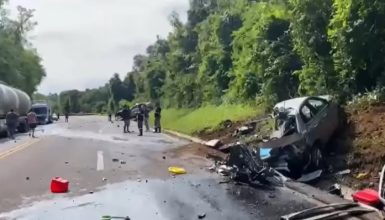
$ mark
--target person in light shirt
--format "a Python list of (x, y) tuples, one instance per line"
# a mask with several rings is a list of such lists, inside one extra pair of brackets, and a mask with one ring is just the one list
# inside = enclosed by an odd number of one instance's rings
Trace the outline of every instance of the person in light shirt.
[(27, 115), (27, 120), (30, 131), (29, 136), (32, 136), (30, 137), (35, 138), (35, 130), (37, 126), (37, 116), (35, 112), (31, 109)]

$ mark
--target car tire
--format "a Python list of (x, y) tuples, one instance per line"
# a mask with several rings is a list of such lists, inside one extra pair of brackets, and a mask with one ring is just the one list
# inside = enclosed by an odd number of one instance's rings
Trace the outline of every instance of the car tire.
[(318, 170), (318, 169), (322, 169), (323, 165), (324, 165), (323, 162), (324, 159), (322, 151), (322, 147), (317, 141), (311, 148), (309, 153), (310, 159), (310, 167), (309, 167), (311, 171)]

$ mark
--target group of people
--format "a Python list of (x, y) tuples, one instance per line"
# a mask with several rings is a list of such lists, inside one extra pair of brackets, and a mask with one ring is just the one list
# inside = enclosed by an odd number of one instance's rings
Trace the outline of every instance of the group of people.
[[(147, 132), (150, 131), (149, 122), (149, 115), (150, 111), (148, 107), (144, 104), (139, 104), (138, 108), (134, 117), (136, 118), (138, 126), (139, 133), (138, 136), (143, 136), (143, 124), (145, 127)], [(125, 107), (120, 114), (120, 116), (124, 122), (123, 131), (125, 133), (130, 133), (129, 126), (130, 128), (130, 121), (133, 116), (131, 110), (129, 106), (125, 106)], [(157, 133), (161, 133), (161, 125), (160, 121), (161, 117), (161, 108), (159, 104), (157, 104), (154, 113), (154, 132)], [(109, 121), (111, 121), (112, 123), (111, 115), (109, 115)]]
[[(15, 109), (12, 109), (7, 113), (6, 118), (6, 123), (8, 134), (11, 139), (15, 139), (14, 135), (18, 125), (19, 125), (19, 115), (13, 110)], [(29, 131), (29, 136), (35, 138), (35, 130), (37, 126), (38, 122), (36, 113), (31, 109), (28, 113), (27, 116), (27, 124)]]

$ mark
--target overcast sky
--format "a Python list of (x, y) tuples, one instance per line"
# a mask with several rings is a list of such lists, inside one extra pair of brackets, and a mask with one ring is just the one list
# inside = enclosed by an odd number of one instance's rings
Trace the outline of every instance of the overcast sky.
[(18, 5), (36, 9), (35, 16), (38, 25), (31, 36), (34, 45), (43, 59), (43, 64), (46, 68), (47, 76), (39, 88), (41, 93), (58, 92), (70, 89), (79, 89), (92, 88), (104, 85), (114, 72), (121, 73), (122, 79), (131, 68), (133, 55), (144, 52), (147, 46), (155, 41), (157, 35), (164, 37), (172, 30), (167, 18), (173, 10), (180, 14), (181, 19), (185, 18), (188, 7), (188, 0), (10, 0), (10, 7), (14, 9)]

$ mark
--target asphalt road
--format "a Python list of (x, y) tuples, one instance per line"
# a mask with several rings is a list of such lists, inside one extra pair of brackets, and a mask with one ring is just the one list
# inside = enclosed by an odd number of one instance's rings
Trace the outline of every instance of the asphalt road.
[[(143, 137), (138, 137), (137, 133), (123, 134), (121, 123), (108, 123), (105, 117), (91, 116), (83, 117), (71, 117), (69, 123), (58, 122), (52, 125), (40, 126), (36, 134), (39, 138), (33, 139), (24, 134), (18, 136), (16, 142), (4, 139), (0, 140), (0, 219), (101, 219), (102, 215), (128, 216), (132, 219), (169, 219), (173, 220), (196, 219), (199, 214), (206, 214), (205, 219), (278, 219), (282, 215), (314, 206), (314, 201), (286, 188), (261, 188), (257, 189), (233, 184), (220, 184), (220, 177), (207, 171), (212, 162), (206, 159), (192, 155), (175, 156), (173, 149), (188, 143), (162, 134), (145, 133)], [(70, 180), (70, 192), (63, 194), (51, 194), (50, 189), (50, 180), (57, 176)], [(174, 177), (168, 173), (167, 168), (172, 165), (185, 167), (187, 174)], [(136, 131), (134, 123), (130, 129)], [(118, 163), (112, 160), (119, 159)]]

